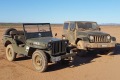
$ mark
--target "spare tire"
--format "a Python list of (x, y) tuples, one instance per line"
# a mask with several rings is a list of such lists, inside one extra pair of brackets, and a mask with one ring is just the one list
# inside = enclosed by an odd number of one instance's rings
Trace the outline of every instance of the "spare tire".
[(6, 30), (4, 34), (5, 35), (10, 35), (10, 32), (15, 30), (16, 32), (17, 30), (13, 28), (10, 28)]

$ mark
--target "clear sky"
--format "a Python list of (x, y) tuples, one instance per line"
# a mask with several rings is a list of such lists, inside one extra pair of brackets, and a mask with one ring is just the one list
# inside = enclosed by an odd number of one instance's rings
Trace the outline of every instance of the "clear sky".
[(0, 22), (43, 22), (58, 23), (62, 23), (65, 21), (75, 21), (96, 21), (99, 23), (120, 23), (120, 0), (0, 0)]

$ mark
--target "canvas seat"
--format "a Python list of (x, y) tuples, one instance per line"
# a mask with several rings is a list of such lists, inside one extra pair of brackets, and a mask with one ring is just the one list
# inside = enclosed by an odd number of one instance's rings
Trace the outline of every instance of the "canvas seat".
[(23, 46), (25, 43), (25, 39), (24, 32), (22, 31), (18, 31), (14, 30), (10, 32), (10, 35), (13, 36), (11, 37), (15, 39), (18, 46)]

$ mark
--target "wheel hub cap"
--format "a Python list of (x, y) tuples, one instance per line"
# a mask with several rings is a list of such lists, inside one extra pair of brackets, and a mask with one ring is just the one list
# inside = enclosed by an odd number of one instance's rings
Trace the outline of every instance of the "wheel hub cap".
[(39, 55), (38, 57), (37, 55), (36, 60), (36, 65), (41, 66), (42, 65), (42, 61)]

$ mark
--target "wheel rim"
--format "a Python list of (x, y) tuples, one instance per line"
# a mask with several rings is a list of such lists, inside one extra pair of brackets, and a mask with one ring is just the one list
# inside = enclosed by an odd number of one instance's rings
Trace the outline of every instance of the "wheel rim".
[(41, 56), (40, 55), (36, 55), (34, 61), (36, 69), (38, 70), (42, 69), (43, 65), (43, 61)]
[(8, 50), (8, 56), (11, 57), (12, 57), (12, 52), (10, 48)]

